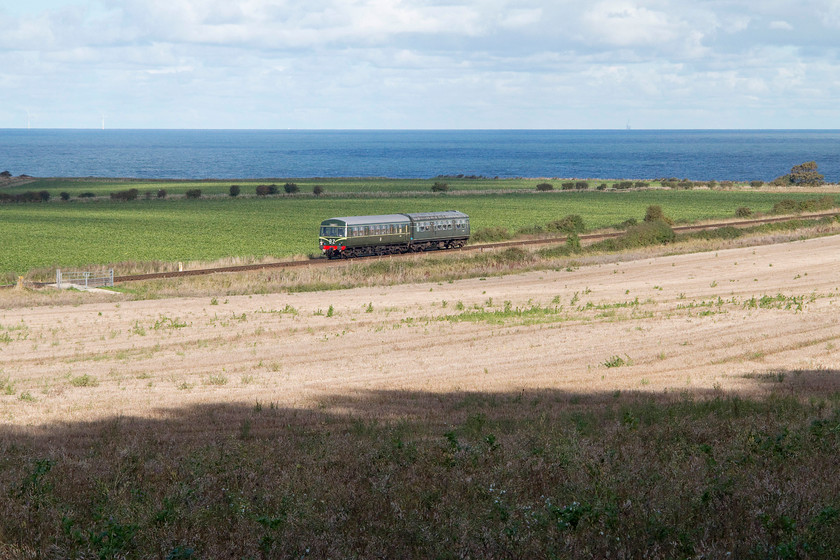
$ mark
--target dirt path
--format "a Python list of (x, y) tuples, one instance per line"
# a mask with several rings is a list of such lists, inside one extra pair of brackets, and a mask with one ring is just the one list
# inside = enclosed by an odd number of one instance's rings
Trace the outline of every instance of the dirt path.
[(633, 262), (453, 282), (311, 293), (175, 299), (0, 311), (0, 421), (17, 425), (89, 420), (114, 416), (155, 416), (169, 409), (200, 403), (232, 402), (284, 406), (328, 406), (339, 399), (378, 390), (405, 390), (425, 392), (496, 391), (549, 388), (578, 392), (629, 390), (655, 391), (712, 388), (751, 390), (762, 376), (784, 375), (795, 369), (836, 369), (840, 360), (840, 236), (769, 246), (657, 258)]

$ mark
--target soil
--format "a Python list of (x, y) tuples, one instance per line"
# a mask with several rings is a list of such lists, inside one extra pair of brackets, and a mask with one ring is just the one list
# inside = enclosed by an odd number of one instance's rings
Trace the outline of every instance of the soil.
[(840, 358), (840, 235), (782, 244), (458, 281), (305, 293), (93, 303), (72, 306), (0, 310), (0, 421), (19, 426), (85, 421), (122, 416), (154, 417), (182, 407), (219, 403), (332, 408), (374, 392), (408, 392), (428, 395), (456, 392), (510, 392), (546, 388), (578, 394), (624, 391), (758, 391), (770, 380), (816, 369), (833, 378)]

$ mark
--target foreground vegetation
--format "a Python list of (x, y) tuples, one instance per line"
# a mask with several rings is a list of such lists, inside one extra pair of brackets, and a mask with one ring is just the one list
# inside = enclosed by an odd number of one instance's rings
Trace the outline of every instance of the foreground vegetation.
[[(570, 214), (580, 215), (589, 230), (619, 224), (631, 218), (641, 219), (649, 205), (658, 205), (677, 222), (734, 217), (739, 208), (749, 208), (752, 213), (771, 212), (775, 204), (785, 199), (800, 201), (814, 197), (806, 193), (776, 193), (745, 191), (640, 191), (624, 192), (572, 192), (452, 196), (447, 194), (406, 197), (387, 196), (371, 198), (249, 198), (221, 197), (210, 199), (142, 199), (126, 202), (106, 200), (87, 202), (0, 205), (0, 238), (5, 241), (0, 257), (0, 283), (12, 282), (17, 274), (37, 278), (55, 274), (54, 268), (101, 266), (117, 267), (117, 274), (129, 274), (139, 262), (172, 268), (172, 263), (226, 259), (255, 259), (317, 254), (317, 227), (327, 217), (456, 209), (470, 214), (473, 232), (493, 227), (510, 232), (529, 231)], [(29, 274), (43, 268), (39, 276)]]
[(36, 429), (0, 428), (0, 555), (5, 558), (57, 557), (68, 558), (349, 558), (606, 558), (836, 558), (840, 550), (840, 395), (836, 371), (786, 371), (751, 379), (765, 396), (746, 397), (715, 392), (674, 395), (612, 394), (570, 394), (552, 390), (511, 394), (441, 394), (376, 392), (354, 399), (338, 395), (316, 410), (282, 409), (267, 401), (247, 405), (207, 405), (176, 411), (161, 420), (120, 417), (107, 421)]

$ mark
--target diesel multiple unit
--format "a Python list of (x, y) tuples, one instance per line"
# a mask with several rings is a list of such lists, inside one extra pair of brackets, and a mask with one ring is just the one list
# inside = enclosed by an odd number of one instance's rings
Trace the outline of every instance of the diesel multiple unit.
[(344, 258), (360, 256), (380, 255), (462, 247), (468, 240), (470, 233), (469, 218), (466, 214), (456, 211), (341, 217), (324, 220), (320, 228), (320, 244), (322, 252), (329, 258)]

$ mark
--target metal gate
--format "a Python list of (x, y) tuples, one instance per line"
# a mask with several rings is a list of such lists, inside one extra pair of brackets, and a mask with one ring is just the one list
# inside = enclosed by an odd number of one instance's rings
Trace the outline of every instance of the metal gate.
[(112, 268), (107, 271), (90, 272), (92, 271), (77, 271), (63, 272), (59, 269), (56, 270), (56, 284), (59, 289), (65, 286), (74, 286), (87, 288), (91, 287), (114, 286), (114, 272)]

